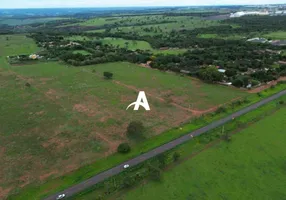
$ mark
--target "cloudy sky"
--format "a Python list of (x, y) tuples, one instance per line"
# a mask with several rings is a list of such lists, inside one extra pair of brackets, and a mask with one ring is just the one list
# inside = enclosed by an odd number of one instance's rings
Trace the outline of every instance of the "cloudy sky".
[(264, 4), (285, 3), (285, 0), (250, 0), (252, 1), (246, 0), (199, 0), (201, 1), (195, 0), (137, 0), (1, 0), (0, 8), (42, 8), (65, 7), (111, 7), (134, 6), (171, 6), (194, 5), (231, 5), (235, 4), (239, 5), (244, 4)]

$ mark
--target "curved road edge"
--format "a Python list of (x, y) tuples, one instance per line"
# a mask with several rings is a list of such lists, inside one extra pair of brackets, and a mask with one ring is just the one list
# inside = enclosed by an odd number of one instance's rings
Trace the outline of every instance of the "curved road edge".
[(213, 122), (206, 126), (189, 133), (170, 142), (160, 146), (150, 151), (140, 155), (119, 165), (108, 170), (98, 174), (87, 180), (73, 186), (63, 191), (45, 198), (44, 200), (55, 200), (59, 194), (65, 193), (66, 197), (70, 197), (89, 188), (98, 183), (108, 178), (118, 174), (124, 170), (124, 165), (128, 163), (131, 167), (136, 165), (158, 155), (164, 152), (172, 149), (177, 146), (182, 144), (190, 140), (194, 137), (198, 136), (213, 129), (222, 125), (230, 121), (234, 118), (241, 116), (258, 108), (259, 107), (264, 105), (285, 95), (286, 95), (286, 90), (284, 90), (260, 101), (234, 113), (222, 119)]

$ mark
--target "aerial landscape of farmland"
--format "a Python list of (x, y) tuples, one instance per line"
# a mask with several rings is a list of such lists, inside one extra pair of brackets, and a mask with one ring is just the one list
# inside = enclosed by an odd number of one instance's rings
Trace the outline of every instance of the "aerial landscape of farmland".
[[(286, 180), (284, 145), (285, 141), (286, 42), (286, 6), (278, 4), (273, 7), (223, 6), (179, 7), (67, 8), (0, 9), (0, 199), (97, 199), (247, 199), (283, 199), (285, 195), (284, 187)], [(144, 91), (144, 99), (139, 98)], [(147, 103), (150, 109), (143, 107)]]

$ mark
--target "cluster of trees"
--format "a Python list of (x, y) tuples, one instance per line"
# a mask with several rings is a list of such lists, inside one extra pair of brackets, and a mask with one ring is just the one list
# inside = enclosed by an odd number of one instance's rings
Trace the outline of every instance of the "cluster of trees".
[[(76, 41), (77, 45), (67, 45), (72, 41), (64, 40), (65, 35), (54, 34), (40, 33), (30, 35), (30, 37), (34, 39), (39, 46), (43, 46), (47, 49), (48, 53), (47, 57), (52, 58), (58, 58), (64, 61), (69, 64), (76, 66), (80, 66), (110, 62), (125, 61), (136, 63), (146, 63), (149, 59), (151, 55), (149, 52), (141, 51), (143, 50), (132, 51), (125, 48), (121, 48), (108, 45), (104, 45), (100, 40), (96, 41)], [(90, 53), (90, 55), (85, 55), (78, 53), (74, 53), (73, 50), (84, 50)]]
[[(226, 43), (222, 46), (212, 46), (208, 49), (200, 48), (190, 50), (183, 54), (179, 55), (160, 55), (154, 58), (153, 62), (151, 64), (152, 67), (162, 70), (169, 70), (179, 72), (182, 70), (189, 71), (190, 75), (196, 76), (208, 82), (221, 81), (223, 80), (234, 81), (236, 87), (246, 87), (253, 79), (261, 82), (265, 82), (277, 79), (277, 77), (282, 76), (286, 71), (284, 66), (273, 67), (274, 63), (284, 58), (276, 51), (265, 51), (266, 48), (271, 48), (271, 46), (260, 44), (252, 44), (240, 41), (234, 41), (235, 45), (231, 41), (230, 44)], [(218, 72), (217, 67), (205, 67), (208, 66), (217, 66), (226, 70), (225, 74)], [(253, 85), (258, 84), (254, 80)], [(242, 78), (241, 74), (245, 74)], [(247, 77), (247, 81), (244, 77)]]

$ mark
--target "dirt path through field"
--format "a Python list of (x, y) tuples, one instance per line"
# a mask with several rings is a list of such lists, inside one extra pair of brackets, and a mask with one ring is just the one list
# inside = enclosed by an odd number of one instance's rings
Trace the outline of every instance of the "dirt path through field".
[(248, 93), (252, 93), (251, 94), (260, 92), (271, 87), (271, 86), (275, 85), (280, 81), (286, 81), (286, 77), (284, 76), (285, 77), (280, 77), (278, 80), (274, 81), (274, 80), (269, 82), (268, 84), (264, 85), (261, 86), (254, 89), (248, 91)]
[[(224, 105), (225, 104), (221, 104), (213, 107), (206, 110), (196, 110), (188, 108), (187, 108), (176, 103), (172, 102), (170, 104), (182, 110), (190, 112), (195, 116), (200, 116), (207, 113), (212, 112), (213, 112), (219, 107)], [(125, 87), (132, 90), (139, 92), (140, 90), (137, 88), (133, 86), (128, 85), (116, 80), (113, 80), (114, 83)], [(162, 102), (166, 102), (166, 100), (162, 98), (147, 92), (144, 92), (148, 95)], [(236, 100), (241, 99), (241, 97), (239, 97), (231, 100), (230, 102), (232, 102)]]

